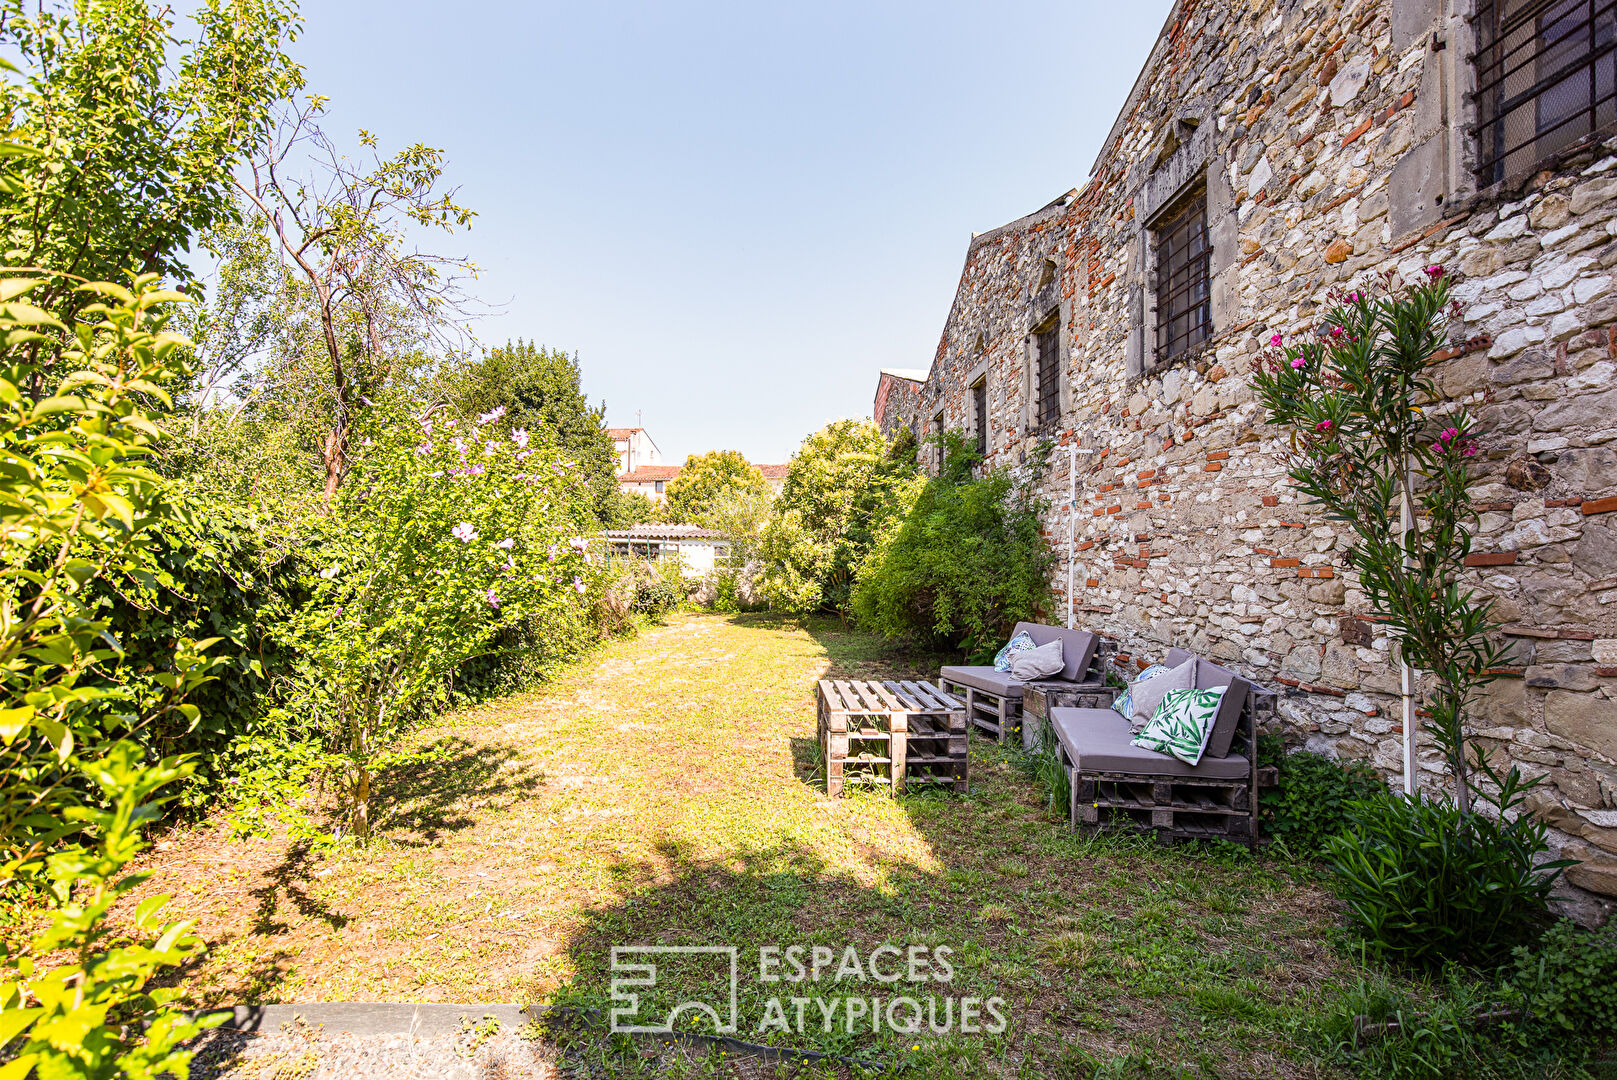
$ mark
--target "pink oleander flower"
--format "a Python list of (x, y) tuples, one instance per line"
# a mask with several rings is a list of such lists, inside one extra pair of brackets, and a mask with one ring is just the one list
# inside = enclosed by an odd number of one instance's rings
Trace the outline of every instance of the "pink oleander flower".
[(1330, 336), (1334, 338), (1342, 337), (1346, 332), (1345, 327), (1338, 325), (1330, 329)]
[(1430, 281), (1435, 282), (1444, 276), (1446, 270), (1443, 266), (1434, 264), (1426, 267), (1423, 272), (1428, 276)]
[(1478, 449), (1475, 443), (1469, 443), (1463, 451), (1462, 456), (1469, 458), (1474, 456), (1478, 453)]
[(1270, 345), (1276, 347), (1281, 347), (1283, 340), (1282, 334), (1277, 332), (1270, 339)]
[(1358, 291), (1354, 291), (1348, 294), (1348, 301), (1351, 303), (1358, 303), (1362, 295)]
[(452, 529), (452, 535), (463, 543), (468, 543), (475, 539), (477, 535), (476, 531), (472, 524), (468, 522), (462, 522)]
[(1305, 361), (1301, 356), (1292, 360), (1290, 366), (1295, 370), (1301, 370), (1305, 365)]
[(1328, 420), (1323, 420), (1316, 424), (1315, 430), (1318, 432), (1328, 432), (1332, 427), (1332, 421)]
[(487, 590), (486, 598), (488, 603), (493, 609), (498, 610), (500, 606), (500, 601), (495, 589), (491, 587)]
[(587, 593), (587, 587), (578, 575), (574, 575), (573, 580), (573, 587), (581, 594)]
[(477, 422), (481, 427), (497, 421), (505, 415), (506, 411), (506, 406), (498, 406), (489, 412), (478, 415)]
[(512, 431), (511, 436), (512, 440), (520, 450), (526, 450), (529, 440), (529, 433), (526, 429), (517, 428)]
[(514, 538), (508, 537), (496, 543), (495, 545), (498, 549), (505, 550), (511, 549), (514, 545)]

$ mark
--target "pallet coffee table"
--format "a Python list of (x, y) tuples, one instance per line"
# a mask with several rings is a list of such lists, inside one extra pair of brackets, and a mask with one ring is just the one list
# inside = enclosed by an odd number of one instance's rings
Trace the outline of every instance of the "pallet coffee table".
[(818, 685), (818, 738), (824, 761), (828, 795), (842, 794), (847, 784), (881, 784), (898, 793), (911, 784), (946, 784), (963, 793), (968, 787), (967, 731), (965, 705), (928, 682), (905, 681), (821, 680)]

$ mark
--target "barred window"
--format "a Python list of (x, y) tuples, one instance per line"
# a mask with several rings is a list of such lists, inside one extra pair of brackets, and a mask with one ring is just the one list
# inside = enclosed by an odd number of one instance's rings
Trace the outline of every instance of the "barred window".
[(1157, 241), (1156, 253), (1157, 329), (1156, 360), (1160, 364), (1190, 349), (1210, 336), (1212, 324), (1211, 313), (1210, 265), (1212, 251), (1206, 216), (1206, 192), (1202, 190), (1184, 202), (1156, 227)]
[(1059, 348), (1059, 316), (1054, 316), (1040, 329), (1035, 332), (1035, 347), (1037, 355), (1037, 418), (1040, 425), (1056, 423), (1060, 415), (1059, 378), (1060, 367)]
[(976, 430), (975, 434), (976, 448), (979, 455), (986, 459), (988, 454), (989, 434), (987, 387), (986, 379), (981, 379), (971, 387), (972, 407)]
[(1483, 186), (1523, 175), (1565, 148), (1614, 124), (1617, 114), (1617, 0), (1481, 0), (1476, 20), (1478, 51), (1476, 57), (1479, 150), (1478, 179)]

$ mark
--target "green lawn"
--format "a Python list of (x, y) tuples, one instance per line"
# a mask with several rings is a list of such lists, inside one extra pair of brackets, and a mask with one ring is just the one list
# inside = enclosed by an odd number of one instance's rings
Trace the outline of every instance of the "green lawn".
[[(390, 779), (380, 838), (370, 849), (312, 849), (285, 831), (237, 841), (223, 820), (166, 837), (152, 860), (153, 890), (174, 893), (176, 910), (197, 919), (211, 952), (184, 980), (193, 1002), (353, 1000), (523, 1001), (608, 1008), (612, 945), (736, 945), (740, 951), (739, 1038), (910, 1065), (919, 1076), (1330, 1076), (1317, 1023), (1341, 1012), (1359, 984), (1389, 985), (1340, 942), (1341, 914), (1310, 868), (1232, 847), (1159, 849), (1146, 840), (1078, 837), (1053, 813), (1021, 753), (974, 739), (970, 795), (864, 793), (827, 799), (816, 770), (813, 688), (817, 677), (935, 677), (935, 660), (903, 657), (881, 642), (827, 622), (695, 615), (617, 643), (543, 690), (464, 712), (421, 738), (441, 748), (436, 760)], [(860, 998), (1000, 998), (1006, 1029), (996, 1034), (872, 1033), (862, 1014), (850, 1034), (842, 1003), (829, 1023), (808, 1003), (803, 1032), (758, 1031), (772, 997), (795, 1027), (791, 997)], [(759, 981), (759, 946), (823, 947), (840, 962), (851, 945), (862, 965), (882, 945), (952, 950), (953, 980), (917, 987), (823, 975), (814, 985)], [(610, 1062), (606, 1075), (772, 1075), (775, 1069), (704, 1054), (656, 1055), (628, 1040), (553, 1031), (567, 1056)], [(728, 993), (713, 956), (672, 960), (651, 1000)]]

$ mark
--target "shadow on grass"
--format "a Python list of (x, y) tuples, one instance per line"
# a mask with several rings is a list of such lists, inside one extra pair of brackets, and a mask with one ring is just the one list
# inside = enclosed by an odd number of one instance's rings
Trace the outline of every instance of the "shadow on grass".
[(518, 801), (535, 796), (545, 781), (543, 772), (524, 763), (517, 749), (500, 745), (475, 745), (459, 734), (443, 738), (408, 760), (381, 773), (377, 780), (373, 814), (379, 823), (379, 832), (392, 842), (405, 847), (428, 847), (438, 844), (447, 836), (475, 826), (478, 818), (470, 811), (481, 808), (503, 810)]

